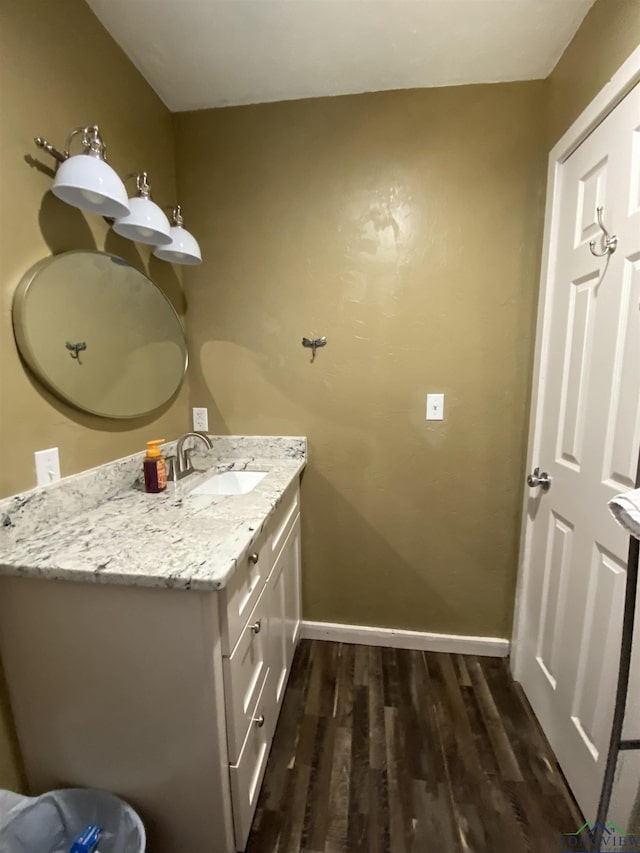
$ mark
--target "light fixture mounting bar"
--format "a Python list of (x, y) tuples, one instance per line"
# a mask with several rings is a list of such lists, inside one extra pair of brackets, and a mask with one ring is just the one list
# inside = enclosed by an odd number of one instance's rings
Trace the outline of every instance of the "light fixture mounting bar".
[(47, 140), (42, 137), (35, 137), (34, 141), (37, 146), (45, 151), (60, 163), (64, 162), (68, 159), (69, 155), (61, 152), (51, 145)]

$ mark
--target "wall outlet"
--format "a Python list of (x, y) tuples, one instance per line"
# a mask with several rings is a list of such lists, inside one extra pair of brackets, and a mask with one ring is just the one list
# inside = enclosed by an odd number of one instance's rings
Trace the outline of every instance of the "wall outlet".
[(60, 469), (59, 452), (57, 447), (40, 451), (34, 452), (37, 486), (45, 485), (60, 480), (61, 476)]
[(199, 432), (208, 432), (208, 408), (197, 408), (193, 407), (193, 430)]
[(426, 420), (444, 420), (444, 394), (438, 393), (427, 395), (426, 412)]

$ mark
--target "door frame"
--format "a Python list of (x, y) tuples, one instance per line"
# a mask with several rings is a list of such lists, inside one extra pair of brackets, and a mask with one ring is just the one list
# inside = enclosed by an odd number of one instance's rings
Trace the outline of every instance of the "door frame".
[[(539, 407), (548, 369), (550, 321), (557, 250), (557, 236), (560, 202), (560, 185), (561, 167), (578, 147), (612, 111), (640, 80), (640, 45), (633, 52), (550, 151), (548, 162), (547, 187), (542, 257), (537, 318), (526, 465), (527, 472), (542, 461), (538, 459), (542, 429), (542, 414)], [(529, 583), (532, 522), (527, 513), (529, 491), (525, 484), (524, 492), (518, 568), (510, 665), (515, 681), (521, 680), (524, 664), (521, 638), (525, 637), (526, 625), (525, 593)]]

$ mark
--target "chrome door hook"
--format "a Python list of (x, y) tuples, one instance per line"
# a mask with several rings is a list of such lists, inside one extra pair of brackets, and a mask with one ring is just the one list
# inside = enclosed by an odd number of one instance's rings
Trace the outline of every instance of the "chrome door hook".
[(589, 241), (589, 247), (592, 254), (597, 257), (602, 257), (613, 254), (617, 248), (618, 238), (614, 235), (610, 235), (603, 223), (603, 212), (604, 208), (601, 205), (596, 208), (596, 212), (598, 224), (603, 232), (601, 236), (602, 244), (602, 251), (596, 251), (596, 239)]

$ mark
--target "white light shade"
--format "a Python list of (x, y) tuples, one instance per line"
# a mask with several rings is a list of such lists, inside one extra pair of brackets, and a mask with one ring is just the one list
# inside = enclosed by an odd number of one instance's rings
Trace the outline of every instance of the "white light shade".
[(91, 211), (107, 217), (120, 217), (126, 215), (129, 211), (126, 189), (116, 172), (103, 160), (98, 157), (83, 153), (72, 156), (59, 165), (52, 188), (53, 194), (70, 205), (81, 209)]
[(117, 219), (113, 226), (113, 230), (118, 234), (126, 238), (142, 243), (157, 245), (169, 245), (172, 241), (170, 222), (160, 207), (148, 198), (137, 196), (127, 199), (130, 210), (129, 214)]
[(202, 262), (201, 250), (195, 238), (187, 231), (182, 227), (177, 225), (170, 228), (170, 231), (172, 240), (170, 244), (165, 246), (159, 246), (153, 251), (153, 255), (162, 260), (177, 264), (186, 265), (196, 265)]

